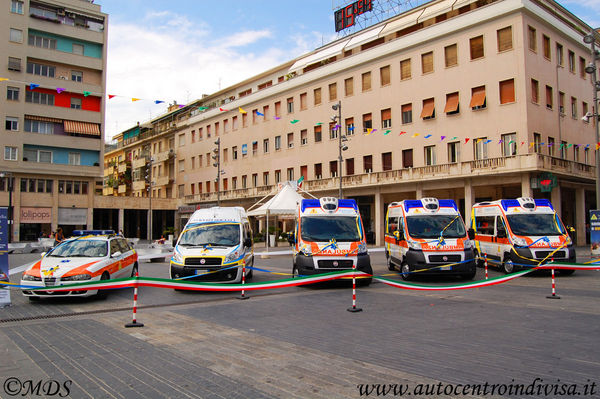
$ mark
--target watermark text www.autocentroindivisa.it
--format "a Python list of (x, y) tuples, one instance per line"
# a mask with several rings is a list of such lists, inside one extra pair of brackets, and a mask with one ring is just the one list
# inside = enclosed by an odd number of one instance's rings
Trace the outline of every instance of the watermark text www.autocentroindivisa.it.
[(9, 377), (4, 379), (2, 387), (2, 392), (0, 392), (0, 397), (4, 397), (1, 393), (5, 394), (12, 397), (20, 396), (23, 397), (66, 397), (70, 395), (72, 382), (71, 380), (59, 381), (52, 379), (44, 379), (36, 380), (13, 377)]
[(597, 383), (588, 379), (585, 383), (572, 383), (564, 382), (559, 379), (551, 382), (546, 382), (541, 378), (536, 378), (529, 384), (518, 383), (513, 379), (508, 383), (493, 384), (486, 382), (479, 384), (452, 384), (444, 382), (424, 384), (379, 384), (375, 383), (367, 384), (358, 384), (357, 387), (360, 397), (405, 397), (424, 398), (436, 396), (503, 396), (528, 396), (541, 398), (546, 397), (557, 397), (590, 396), (597, 395), (599, 391)]

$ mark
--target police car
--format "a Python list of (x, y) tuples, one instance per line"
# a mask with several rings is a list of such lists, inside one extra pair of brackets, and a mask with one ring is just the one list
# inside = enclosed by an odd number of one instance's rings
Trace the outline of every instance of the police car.
[[(138, 269), (138, 256), (136, 252), (123, 237), (112, 234), (89, 234), (78, 237), (67, 239), (42, 256), (41, 260), (37, 261), (24, 272), (20, 284), (25, 287), (53, 287), (68, 284), (105, 280), (135, 276)], [(104, 298), (107, 294), (107, 290), (86, 290), (58, 291), (33, 290), (22, 287), (22, 293), (32, 301), (43, 297), (82, 297), (96, 295)]]

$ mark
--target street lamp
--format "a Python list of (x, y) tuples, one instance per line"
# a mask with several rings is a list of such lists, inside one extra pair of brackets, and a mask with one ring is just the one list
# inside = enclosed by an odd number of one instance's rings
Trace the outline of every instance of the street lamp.
[(220, 137), (213, 143), (217, 146), (213, 150), (212, 160), (214, 161), (213, 166), (217, 168), (217, 174), (215, 180), (214, 180), (217, 186), (217, 206), (220, 206), (220, 182), (221, 174), (226, 173), (220, 169)]
[(12, 243), (12, 238), (13, 212), (12, 203), (13, 181), (13, 176), (11, 172), (0, 172), (0, 178), (6, 178), (7, 182), (7, 188), (9, 192), (9, 196), (8, 219), (8, 243)]
[(337, 115), (332, 118), (335, 122), (337, 118), (338, 140), (338, 144), (339, 156), (338, 158), (339, 166), (338, 170), (339, 174), (339, 199), (343, 199), (342, 182), (342, 174), (343, 162), (342, 151), (345, 151), (349, 148), (344, 143), (348, 141), (347, 137), (344, 135), (342, 133), (341, 100), (336, 104), (332, 105), (332, 109), (338, 111), (338, 115)]
[[(591, 49), (592, 61), (585, 69), (585, 72), (591, 75), (593, 88), (594, 100), (594, 113), (590, 115), (586, 114), (586, 117), (592, 116), (594, 118), (596, 137), (596, 143), (600, 142), (600, 135), (598, 115), (598, 92), (600, 89), (598, 85), (596, 61), (600, 59), (600, 58), (595, 45), (597, 38), (597, 34), (594, 29), (589, 35), (584, 36), (583, 40), (586, 44), (590, 44)], [(596, 175), (596, 209), (600, 209), (600, 155), (597, 149), (595, 153)]]
[(148, 161), (149, 161), (146, 165), (146, 175), (145, 177), (148, 183), (148, 188), (147, 188), (149, 199), (149, 238), (151, 242), (153, 238), (152, 232), (153, 234), (153, 228), (152, 205), (152, 166), (154, 159), (153, 157), (149, 157)]

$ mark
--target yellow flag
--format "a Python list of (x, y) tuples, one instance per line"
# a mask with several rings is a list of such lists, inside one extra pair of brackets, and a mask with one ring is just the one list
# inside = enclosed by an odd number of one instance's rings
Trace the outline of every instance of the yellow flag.
[(414, 138), (420, 135), (418, 134), (420, 133), (416, 133), (414, 134), (410, 137)]
[(132, 100), (131, 98), (132, 102), (139, 101), (141, 100), (138, 98), (132, 98)]
[(247, 112), (240, 107), (239, 108), (239, 112), (243, 114), (247, 114)]
[(8, 78), (4, 78), (0, 77), (0, 81), (8, 81), (9, 79)]

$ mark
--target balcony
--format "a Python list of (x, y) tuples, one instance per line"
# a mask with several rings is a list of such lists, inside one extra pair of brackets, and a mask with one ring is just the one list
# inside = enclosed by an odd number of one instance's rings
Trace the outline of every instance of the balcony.
[(131, 164), (127, 161), (125, 162), (123, 162), (118, 165), (117, 170), (119, 174), (124, 173), (129, 169), (130, 165)]
[(146, 181), (144, 180), (140, 180), (138, 181), (134, 181), (132, 184), (132, 190), (136, 191), (137, 190), (144, 190), (146, 187)]
[(135, 169), (141, 168), (145, 167), (147, 162), (145, 158), (140, 158), (132, 161), (132, 168)]
[(169, 150), (158, 153), (154, 155), (154, 162), (164, 162), (175, 156), (175, 154), (174, 149), (169, 149)]
[(165, 176), (159, 176), (161, 177), (157, 177), (154, 184), (156, 186), (165, 186), (173, 183), (174, 182), (174, 178), (173, 177)]
[(127, 193), (127, 186), (126, 184), (122, 184), (118, 186), (118, 192), (119, 194), (123, 194)]
[(111, 166), (111, 167), (106, 168), (105, 167), (103, 176), (110, 176), (114, 174), (114, 167)]
[(102, 191), (102, 194), (105, 196), (110, 196), (114, 195), (114, 189), (111, 187), (104, 187)]

